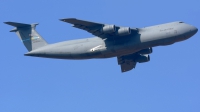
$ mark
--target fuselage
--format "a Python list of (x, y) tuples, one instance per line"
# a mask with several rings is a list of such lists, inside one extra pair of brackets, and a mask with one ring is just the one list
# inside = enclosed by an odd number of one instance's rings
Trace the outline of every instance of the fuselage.
[(182, 41), (187, 39), (194, 35), (198, 30), (197, 28), (191, 25), (179, 21), (177, 22), (173, 22), (159, 25), (142, 28), (137, 28), (138, 32), (131, 35), (115, 38), (116, 37), (107, 38), (103, 38), (97, 37), (81, 39), (68, 41), (60, 42), (61, 43), (50, 44), (27, 53), (27, 54), (24, 55), (30, 56), (43, 57), (48, 58), (69, 59), (81, 59), (102, 58), (107, 58), (124, 55), (131, 54), (146, 48), (158, 46), (170, 45), (176, 42)]

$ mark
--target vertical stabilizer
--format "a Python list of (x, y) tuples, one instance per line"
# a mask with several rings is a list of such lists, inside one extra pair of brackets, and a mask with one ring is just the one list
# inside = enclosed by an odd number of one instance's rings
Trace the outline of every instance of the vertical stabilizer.
[(31, 51), (44, 46), (47, 45), (47, 42), (39, 35), (35, 29), (37, 24), (27, 24), (12, 22), (6, 22), (4, 23), (15, 27), (14, 29), (9, 32), (16, 32), (16, 33), (19, 37), (20, 39), (23, 43), (29, 52), (30, 51)]

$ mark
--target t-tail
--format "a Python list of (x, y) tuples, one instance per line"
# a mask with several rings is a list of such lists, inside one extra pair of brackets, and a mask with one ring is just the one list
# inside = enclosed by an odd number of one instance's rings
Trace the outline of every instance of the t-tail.
[(10, 22), (6, 22), (4, 23), (15, 27), (14, 29), (9, 32), (16, 32), (17, 36), (18, 35), (20, 39), (23, 43), (29, 52), (30, 51), (34, 50), (36, 49), (47, 45), (47, 42), (39, 35), (35, 29), (37, 24), (26, 24), (22, 23)]

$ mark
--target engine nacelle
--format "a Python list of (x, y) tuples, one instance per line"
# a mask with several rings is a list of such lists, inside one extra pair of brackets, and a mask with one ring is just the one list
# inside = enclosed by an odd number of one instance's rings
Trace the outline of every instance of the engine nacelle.
[(131, 34), (131, 30), (130, 27), (123, 27), (119, 29), (118, 30), (118, 34), (119, 36), (123, 36)]
[(150, 56), (148, 55), (139, 55), (135, 60), (135, 62), (143, 63), (146, 62), (150, 61)]
[(138, 54), (151, 54), (153, 51), (151, 47), (149, 47), (149, 48), (138, 51)]
[(105, 33), (112, 33), (116, 31), (116, 29), (115, 25), (106, 25), (102, 28), (102, 32)]

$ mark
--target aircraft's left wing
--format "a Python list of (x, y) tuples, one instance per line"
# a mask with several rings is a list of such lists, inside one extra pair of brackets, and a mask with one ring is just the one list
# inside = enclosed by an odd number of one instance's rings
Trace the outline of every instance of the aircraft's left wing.
[(102, 38), (106, 38), (114, 36), (116, 37), (117, 36), (123, 36), (133, 34), (138, 31), (137, 28), (121, 27), (113, 25), (110, 25), (98, 23), (87, 21), (81, 20), (74, 18), (68, 18), (64, 19), (60, 19), (60, 20), (74, 25), (72, 26), (89, 32), (90, 33), (92, 33), (94, 35)]

